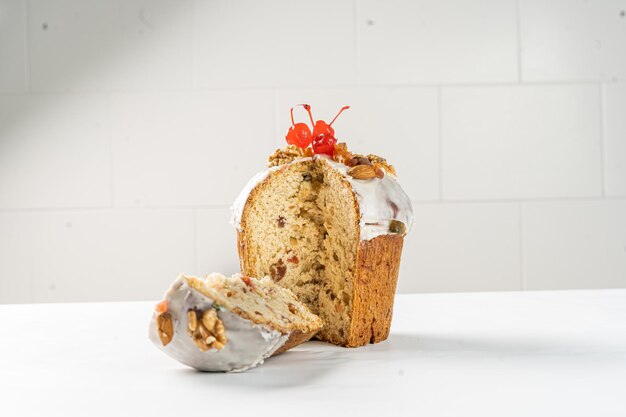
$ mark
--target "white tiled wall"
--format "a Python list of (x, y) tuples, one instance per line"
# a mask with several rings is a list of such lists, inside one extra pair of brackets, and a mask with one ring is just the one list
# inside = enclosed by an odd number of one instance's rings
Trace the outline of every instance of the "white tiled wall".
[[(195, 58), (194, 75), (197, 87), (267, 87), (301, 85), (349, 84), (354, 83), (355, 61), (354, 4), (353, 0), (327, 0), (305, 1), (281, 0), (200, 0), (195, 3), (193, 45)], [(244, 115), (251, 113), (249, 108)]]
[(178, 273), (235, 272), (238, 262), (228, 207), (248, 177), (262, 168), (266, 155), (283, 142), (291, 104), (310, 102), (317, 118), (331, 118), (343, 104), (353, 106), (335, 124), (338, 137), (357, 150), (385, 155), (396, 165), (402, 182), (414, 203), (417, 224), (406, 240), (398, 290), (410, 292), (626, 287), (626, 0), (582, 1), (497, 0), (389, 1), (353, 0), (310, 2), (279, 0), (0, 0), (0, 303), (156, 299)]
[(622, 0), (584, 1), (559, 0), (520, 0), (521, 39), (522, 81), (551, 81), (555, 82), (587, 80), (617, 82), (626, 78), (626, 28), (625, 19), (626, 3)]
[(610, 196), (626, 196), (626, 84), (608, 84), (604, 86), (604, 101), (603, 105), (605, 110), (604, 114), (605, 138), (605, 165), (606, 193)]
[(113, 2), (104, 0), (28, 0), (28, 20), (27, 35), (29, 40), (30, 74), (31, 91), (43, 92), (72, 91), (108, 91), (158, 89), (179, 89), (192, 87), (193, 49), (191, 40), (193, 36), (192, 0), (118, 0)]
[(524, 220), (522, 229), (524, 248), (525, 285), (528, 289), (587, 288), (625, 287), (624, 280), (626, 276), (626, 199), (565, 202), (541, 202), (523, 203), (522, 215)]
[(518, 78), (516, 5), (514, 0), (441, 1), (437, 0), (395, 0), (389, 1), (363, 0), (356, 3), (357, 60), (358, 80), (362, 83), (393, 84), (410, 84), (515, 82)]
[(148, 93), (113, 95), (112, 123), (114, 204), (125, 207), (168, 206), (227, 206), (234, 200), (240, 189), (258, 169), (258, 161), (272, 152), (275, 128), (274, 95), (270, 90), (230, 90), (175, 93)]
[(518, 203), (471, 203), (453, 204), (438, 203), (434, 204), (416, 204), (414, 208), (416, 221), (412, 234), (408, 236), (405, 243), (404, 262), (401, 267), (400, 291), (469, 291), (518, 290), (522, 289), (521, 283), (519, 210)]
[(25, 24), (26, 22), (26, 9), (24, 1), (20, 0), (2, 0), (0, 3), (0, 93), (13, 92), (26, 92), (26, 86), (27, 74), (26, 57), (27, 53)]
[(103, 95), (86, 95), (82, 94), (68, 95), (43, 95), (35, 94), (13, 95), (0, 95), (0, 209), (32, 209), (107, 207), (111, 206), (111, 174), (110, 97)]
[(600, 90), (596, 85), (515, 85), (517, 86), (459, 87), (444, 88), (442, 95), (442, 120), (441, 129), (443, 198), (448, 199), (505, 199), (583, 197), (600, 197), (602, 193), (602, 168)]

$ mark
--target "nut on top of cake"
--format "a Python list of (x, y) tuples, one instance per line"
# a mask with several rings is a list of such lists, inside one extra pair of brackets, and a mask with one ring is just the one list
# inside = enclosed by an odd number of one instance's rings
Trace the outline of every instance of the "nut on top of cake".
[[(380, 178), (384, 177), (385, 173), (395, 176), (397, 175), (394, 167), (387, 162), (385, 158), (372, 154), (364, 155), (350, 152), (347, 147), (347, 143), (335, 143), (332, 156), (328, 155), (332, 160), (345, 165), (350, 168), (347, 174), (356, 179), (363, 179)], [(315, 154), (312, 148), (301, 148), (295, 145), (289, 145), (278, 149), (268, 157), (267, 167), (273, 167), (288, 164), (302, 158), (312, 158)]]

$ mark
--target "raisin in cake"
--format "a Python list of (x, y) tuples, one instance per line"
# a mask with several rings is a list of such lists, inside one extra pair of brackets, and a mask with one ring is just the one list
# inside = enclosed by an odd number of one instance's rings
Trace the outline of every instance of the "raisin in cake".
[(237, 274), (229, 278), (219, 274), (211, 274), (204, 278), (180, 276), (165, 294), (164, 300), (157, 305), (149, 329), (150, 338), (154, 344), (170, 356), (188, 366), (204, 371), (242, 371), (261, 364), (267, 358), (287, 350), (310, 339), (321, 327), (321, 320), (300, 303), (290, 291), (274, 284), (270, 278), (257, 279)]
[[(311, 115), (312, 132), (302, 123), (294, 124), (287, 136), (288, 146), (275, 152), (269, 159), (269, 169), (252, 178), (233, 205), (233, 223), (237, 230), (241, 272), (247, 275), (261, 276), (270, 275), (274, 281), (289, 289), (324, 321), (324, 328), (316, 335), (319, 339), (343, 346), (354, 347), (385, 340), (388, 336), (391, 322), (394, 297), (404, 236), (411, 227), (413, 216), (410, 200), (397, 181), (395, 170), (381, 156), (352, 154), (343, 143), (336, 143), (333, 129), (323, 121), (314, 122)], [(311, 106), (303, 105), (309, 113)]]

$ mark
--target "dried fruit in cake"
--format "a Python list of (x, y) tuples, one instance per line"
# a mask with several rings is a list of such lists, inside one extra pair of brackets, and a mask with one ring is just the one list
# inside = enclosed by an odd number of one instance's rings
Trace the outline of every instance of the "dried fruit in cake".
[(258, 279), (238, 274), (228, 277), (218, 274), (211, 274), (204, 278), (181, 275), (165, 294), (164, 300), (157, 305), (150, 325), (149, 334), (152, 341), (158, 348), (182, 363), (202, 371), (242, 371), (261, 364), (267, 358), (291, 348), (311, 338), (322, 326), (321, 320), (309, 311), (307, 307), (298, 301), (292, 292), (274, 284), (270, 278)]

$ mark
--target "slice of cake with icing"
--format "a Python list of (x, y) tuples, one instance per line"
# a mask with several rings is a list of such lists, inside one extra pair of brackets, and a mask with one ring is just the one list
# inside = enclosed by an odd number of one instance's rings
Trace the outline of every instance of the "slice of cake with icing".
[(321, 320), (300, 303), (290, 291), (274, 284), (269, 278), (257, 279), (237, 274), (231, 277), (226, 277), (220, 274), (211, 274), (204, 278), (181, 275), (166, 293), (163, 301), (158, 304), (149, 327), (149, 337), (156, 346), (175, 359), (184, 364), (202, 371), (243, 371), (261, 364), (267, 358), (287, 350), (311, 338), (321, 328)]

